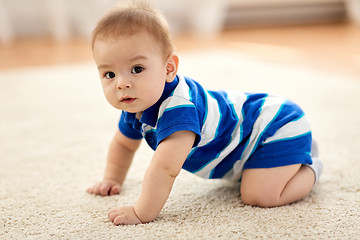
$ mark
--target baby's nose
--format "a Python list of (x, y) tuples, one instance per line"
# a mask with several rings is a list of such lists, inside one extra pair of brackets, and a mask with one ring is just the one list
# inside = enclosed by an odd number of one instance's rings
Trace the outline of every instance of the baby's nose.
[(131, 81), (130, 81), (125, 78), (118, 78), (117, 83), (117, 89), (121, 90), (122, 89), (130, 88), (132, 86)]

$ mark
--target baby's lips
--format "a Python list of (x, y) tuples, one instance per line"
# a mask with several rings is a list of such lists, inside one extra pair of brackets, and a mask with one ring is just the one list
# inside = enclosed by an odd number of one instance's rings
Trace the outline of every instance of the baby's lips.
[(122, 98), (120, 101), (123, 103), (128, 103), (129, 104), (135, 101), (136, 98), (132, 98), (128, 97), (129, 98)]

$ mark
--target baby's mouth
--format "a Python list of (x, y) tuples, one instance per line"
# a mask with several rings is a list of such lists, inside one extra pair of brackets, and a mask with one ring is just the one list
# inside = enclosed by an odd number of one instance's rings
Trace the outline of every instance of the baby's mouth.
[(137, 99), (135, 98), (125, 97), (121, 99), (120, 102), (123, 103), (128, 104), (132, 103)]

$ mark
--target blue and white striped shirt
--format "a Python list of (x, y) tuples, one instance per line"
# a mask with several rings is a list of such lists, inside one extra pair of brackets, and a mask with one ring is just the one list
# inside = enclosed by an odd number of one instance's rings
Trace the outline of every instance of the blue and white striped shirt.
[(281, 97), (267, 94), (254, 94), (231, 91), (207, 91), (197, 82), (189, 78), (178, 75), (172, 83), (166, 83), (164, 91), (159, 101), (144, 112), (139, 121), (133, 113), (123, 112), (119, 124), (119, 129), (125, 136), (135, 139), (145, 138), (150, 147), (155, 150), (159, 143), (174, 132), (184, 130), (193, 131), (197, 136), (194, 145), (183, 166), (185, 170), (204, 178), (224, 178), (238, 182), (241, 178), (242, 170), (248, 168), (267, 168), (302, 163), (312, 163), (311, 154), (311, 133), (310, 126), (302, 110), (294, 103)]

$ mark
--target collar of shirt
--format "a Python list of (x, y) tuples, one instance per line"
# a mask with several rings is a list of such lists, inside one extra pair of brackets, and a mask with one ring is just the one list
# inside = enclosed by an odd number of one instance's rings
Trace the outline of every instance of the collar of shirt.
[(172, 82), (168, 83), (165, 84), (165, 87), (161, 97), (160, 98), (156, 103), (149, 108), (144, 111), (140, 119), (140, 122), (147, 124), (153, 127), (155, 127), (156, 126), (158, 114), (160, 106), (164, 100), (168, 98), (169, 96), (174, 90), (178, 84), (179, 80), (177, 75), (174, 80)]

